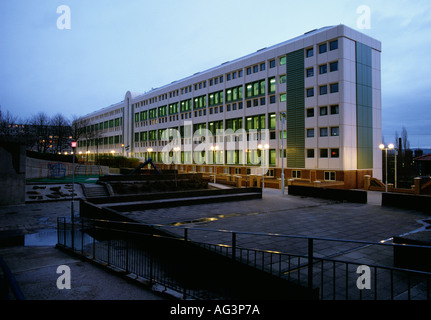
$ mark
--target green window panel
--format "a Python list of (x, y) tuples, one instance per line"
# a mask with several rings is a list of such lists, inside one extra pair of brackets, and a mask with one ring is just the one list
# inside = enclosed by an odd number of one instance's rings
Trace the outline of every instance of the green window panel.
[(356, 43), (356, 82), (357, 110), (357, 157), (358, 169), (369, 169), (373, 168), (373, 138), (372, 95), (372, 53), (371, 48), (361, 43)]
[(304, 86), (305, 88), (304, 61), (304, 50), (303, 49), (287, 54), (286, 59), (286, 127), (287, 137), (286, 141), (287, 159), (287, 166), (294, 168), (305, 168), (305, 113), (304, 111), (305, 105)]

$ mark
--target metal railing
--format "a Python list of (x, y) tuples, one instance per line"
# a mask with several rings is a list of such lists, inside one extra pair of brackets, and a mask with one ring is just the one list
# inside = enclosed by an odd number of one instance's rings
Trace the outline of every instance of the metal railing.
[[(193, 253), (181, 244), (192, 244), (197, 247), (260, 271), (279, 279), (318, 292), (318, 298), (324, 300), (431, 300), (431, 273), (392, 266), (394, 247), (431, 249), (431, 247), (408, 245), (399, 245), (390, 243), (357, 241), (263, 233), (255, 233), (174, 226), (154, 225), (145, 225), (136, 223), (81, 219), (79, 223), (71, 224), (61, 217), (58, 221), (58, 245), (68, 247), (90, 258), (146, 279), (152, 284), (157, 283), (182, 293), (184, 298), (191, 297), (200, 299), (226, 297), (233, 289), (228, 282), (223, 282), (224, 288), (213, 288), (209, 290), (204, 288), (203, 274), (199, 273), (197, 265), (205, 261), (194, 260), (193, 264), (180, 265), (186, 261), (191, 260)], [(385, 265), (368, 260), (368, 256), (388, 257), (389, 264)], [(138, 229), (144, 226), (148, 229), (144, 233)], [(205, 283), (209, 288), (215, 284)]]

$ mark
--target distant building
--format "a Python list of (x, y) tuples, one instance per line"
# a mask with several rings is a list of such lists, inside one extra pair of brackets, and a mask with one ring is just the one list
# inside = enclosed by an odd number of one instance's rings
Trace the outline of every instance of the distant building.
[[(244, 169), (261, 165), (260, 158), (262, 152), (255, 146), (250, 146), (250, 140), (262, 141), (267, 145), (265, 165), (269, 168), (267, 175), (279, 178), (282, 166), (285, 170), (285, 178), (313, 181), (343, 181), (348, 188), (362, 187), (364, 174), (382, 179), (382, 153), (378, 146), (381, 142), (381, 43), (373, 38), (342, 25), (313, 30), (303, 35), (271, 47), (261, 49), (244, 57), (234, 60), (142, 94), (127, 92), (123, 101), (82, 117), (88, 121), (88, 132), (97, 132), (96, 138), (81, 138), (78, 142), (78, 152), (118, 154), (136, 157), (143, 160), (151, 156), (157, 163), (169, 163), (178, 154), (178, 169), (186, 171), (213, 172), (212, 150), (214, 151), (218, 173), (244, 173)], [(202, 149), (202, 144), (192, 137), (196, 133), (209, 132), (212, 136), (204, 142), (218, 146), (217, 150)], [(248, 144), (244, 147), (242, 138), (230, 132), (244, 130)], [(174, 148), (175, 131), (182, 135)], [(282, 113), (286, 114), (286, 122), (282, 123)], [(229, 129), (229, 134), (221, 133)]]
[(414, 158), (414, 162), (416, 166), (418, 176), (431, 176), (431, 154), (427, 154), (425, 155)]

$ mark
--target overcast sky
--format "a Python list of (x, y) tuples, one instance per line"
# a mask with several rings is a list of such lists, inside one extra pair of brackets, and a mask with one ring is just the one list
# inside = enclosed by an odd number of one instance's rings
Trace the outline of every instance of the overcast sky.
[[(303, 34), (308, 31), (325, 26), (343, 24), (376, 38), (382, 42), (382, 72), (383, 132), (385, 143), (393, 142), (396, 131), (401, 132), (403, 126), (407, 128), (411, 148), (431, 146), (431, 1), (337, 0), (316, 1), (264, 0), (157, 0), (0, 0), (0, 103), (2, 112), (8, 111), (23, 119), (42, 111), (50, 115), (60, 112), (69, 117), (75, 115), (80, 116), (123, 100), (127, 90), (144, 92), (237, 58)], [(56, 11), (61, 4), (70, 7), (70, 29), (59, 29), (56, 21), (64, 16)], [(361, 29), (364, 13), (356, 10), (364, 5), (370, 8), (370, 29)]]

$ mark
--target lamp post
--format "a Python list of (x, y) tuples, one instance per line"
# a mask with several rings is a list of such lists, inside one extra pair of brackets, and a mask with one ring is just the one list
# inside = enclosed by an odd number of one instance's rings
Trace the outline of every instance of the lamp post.
[(260, 144), (259, 143), (258, 147), (262, 152), (262, 185), (262, 191), (264, 188), (264, 184), (265, 166), (265, 150), (269, 149), (269, 145), (267, 144), (264, 145)]
[(382, 151), (385, 150), (385, 167), (386, 185), (386, 192), (388, 192), (388, 167), (387, 154), (388, 150), (392, 150), (394, 147), (394, 145), (392, 143), (388, 145), (388, 147), (387, 148), (384, 144), (380, 144), (379, 147)]
[(75, 166), (75, 149), (77, 145), (77, 143), (76, 141), (72, 141), (71, 144), (73, 157), (72, 166), (72, 191), (71, 210), (71, 215), (72, 231), (71, 235), (72, 243), (72, 250), (74, 247), (74, 186)]
[(249, 149), (245, 149), (245, 158), (246, 156), (245, 162), (246, 166), (245, 167), (245, 177), (246, 175), (245, 187), (248, 188), (248, 181), (246, 180), (248, 180), (247, 176), (248, 178), (248, 172), (247, 174), (248, 168), (247, 169), (248, 159)]
[(286, 117), (286, 113), (282, 112), (281, 115), (282, 119), (281, 120), (281, 130), (282, 148), (281, 160), (282, 164), (281, 181), (281, 185), (282, 195), (284, 195), (285, 182), (284, 171), (284, 124)]
[(77, 145), (77, 143), (76, 141), (72, 141), (71, 144), (73, 157), (72, 166), (72, 198), (71, 207), (72, 221), (73, 223), (74, 213), (74, 185), (75, 167), (75, 149)]
[(219, 147), (217, 145), (213, 145), (209, 148), (213, 151), (214, 169), (214, 183), (216, 183), (216, 153), (218, 149), (219, 151)]

